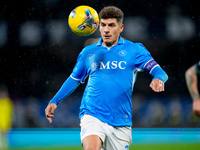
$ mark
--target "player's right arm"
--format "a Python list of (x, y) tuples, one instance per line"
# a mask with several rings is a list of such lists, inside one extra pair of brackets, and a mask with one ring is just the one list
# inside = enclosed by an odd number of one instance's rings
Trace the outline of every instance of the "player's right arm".
[(79, 86), (80, 82), (80, 81), (75, 79), (70, 76), (64, 83), (54, 97), (52, 98), (47, 107), (45, 110), (46, 117), (50, 124), (52, 123), (52, 119), (50, 118), (54, 117), (54, 112), (57, 107), (58, 104), (64, 99), (68, 96)]
[(50, 124), (52, 123), (52, 117), (54, 117), (54, 112), (57, 107), (58, 106), (54, 103), (49, 103), (45, 110), (46, 117)]
[(200, 98), (197, 83), (198, 85), (198, 80), (197, 76), (198, 72), (198, 68), (197, 64), (196, 64), (192, 66), (186, 71), (185, 75), (187, 87), (192, 98), (193, 102), (193, 110), (196, 115), (200, 116)]
[(80, 83), (84, 83), (85, 78), (87, 74), (83, 53), (80, 53), (75, 66), (72, 73), (63, 84), (59, 90), (53, 98), (52, 98), (47, 107), (45, 110), (46, 117), (50, 124), (52, 123), (52, 119), (50, 118), (54, 117), (54, 112), (57, 107), (58, 104), (64, 99), (72, 93), (80, 84)]

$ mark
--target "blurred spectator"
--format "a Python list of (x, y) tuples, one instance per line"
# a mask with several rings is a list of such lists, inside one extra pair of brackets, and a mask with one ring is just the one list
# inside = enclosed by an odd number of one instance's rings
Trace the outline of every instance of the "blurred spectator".
[(168, 16), (166, 18), (166, 27), (167, 33), (166, 31), (167, 37), (168, 39), (174, 41), (185, 41), (194, 38), (196, 30), (195, 22), (194, 22), (192, 18), (188, 18), (188, 17), (182, 15), (180, 7), (176, 6), (170, 6), (168, 9)]
[(29, 98), (26, 100), (27, 102), (26, 106), (25, 111), (26, 112), (24, 118), (25, 116), (25, 127), (39, 127), (40, 123), (39, 119), (38, 119), (40, 116), (39, 109), (40, 111), (40, 105), (37, 103), (39, 103), (37, 98)]
[(11, 99), (10, 99), (7, 87), (3, 85), (0, 85), (0, 149), (2, 148), (3, 150), (7, 149), (8, 145), (7, 135), (9, 130), (10, 130), (12, 126), (13, 112), (13, 104)]
[(172, 99), (174, 100), (170, 101), (169, 108), (169, 113), (170, 111), (169, 115), (169, 119), (168, 121), (170, 125), (171, 126), (173, 127), (181, 125), (183, 116), (183, 112), (181, 104), (179, 100), (177, 99)]

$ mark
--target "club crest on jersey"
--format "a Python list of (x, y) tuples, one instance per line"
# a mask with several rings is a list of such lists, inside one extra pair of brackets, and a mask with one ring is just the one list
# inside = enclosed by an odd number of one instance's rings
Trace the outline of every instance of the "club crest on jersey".
[(119, 53), (119, 56), (126, 56), (127, 55), (127, 51), (126, 50), (123, 50), (119, 51), (118, 55)]

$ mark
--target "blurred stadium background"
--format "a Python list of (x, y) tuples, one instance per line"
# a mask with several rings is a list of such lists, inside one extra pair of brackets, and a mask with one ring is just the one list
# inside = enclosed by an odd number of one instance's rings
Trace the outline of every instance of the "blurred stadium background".
[[(80, 37), (73, 34), (68, 25), (68, 16), (71, 11), (79, 5), (89, 5), (99, 12), (104, 6), (113, 5), (120, 7), (124, 13), (125, 17), (124, 21), (125, 27), (122, 36), (134, 42), (142, 42), (155, 59), (168, 74), (169, 78), (166, 84), (166, 91), (162, 93), (153, 93), (149, 87), (151, 77), (146, 73), (139, 73), (134, 89), (133, 98), (133, 128), (196, 128), (197, 131), (200, 126), (200, 119), (193, 115), (192, 108), (192, 101), (187, 90), (184, 77), (186, 69), (198, 61), (200, 54), (200, 10), (196, 0), (169, 0), (165, 1), (151, 0), (132, 1), (128, 0), (106, 0), (102, 1), (98, 0), (91, 1), (91, 0), (80, 1), (76, 0), (38, 0), (40, 1), (24, 0), (17, 1), (9, 0), (2, 0), (0, 7), (0, 64), (1, 74), (0, 83), (5, 84), (8, 88), (15, 107), (15, 113), (13, 123), (13, 129), (10, 136), (15, 135), (16, 131), (25, 130), (33, 131), (36, 129), (42, 129), (51, 128), (48, 123), (44, 114), (44, 110), (50, 100), (65, 80), (70, 74), (76, 62), (77, 56), (84, 46), (89, 44), (101, 36), (98, 31), (88, 37)], [(58, 129), (61, 128), (79, 128), (79, 120), (78, 115), (81, 98), (85, 85), (80, 85), (73, 94), (60, 104), (56, 112), (53, 122), (53, 127)]]

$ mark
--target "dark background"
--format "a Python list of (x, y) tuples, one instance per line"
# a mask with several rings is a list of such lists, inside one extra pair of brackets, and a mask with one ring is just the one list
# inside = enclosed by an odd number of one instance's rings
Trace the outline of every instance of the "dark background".
[[(104, 6), (115, 5), (123, 10), (125, 17), (125, 30), (122, 34), (123, 37), (134, 42), (141, 42), (150, 52), (154, 58), (167, 73), (169, 77), (165, 87), (165, 92), (161, 93), (153, 93), (149, 86), (151, 79), (147, 72), (139, 73), (134, 89), (134, 96), (146, 105), (152, 104), (157, 99), (163, 104), (166, 110), (167, 103), (178, 100), (184, 114), (191, 113), (191, 105), (192, 101), (189, 95), (185, 82), (185, 70), (199, 60), (200, 39), (199, 35), (200, 19), (200, 11), (197, 0), (170, 0), (166, 1), (154, 0), (143, 0), (139, 1), (125, 0), (98, 0), (94, 1), (88, 0), (83, 1), (71, 0), (41, 0), (37, 1), (27, 0), (13, 1), (9, 0), (0, 2), (0, 35), (0, 65), (1, 75), (0, 82), (8, 87), (11, 97), (16, 107), (16, 116), (19, 120), (14, 120), (14, 126), (19, 127), (47, 127), (44, 117), (44, 110), (49, 101), (57, 91), (70, 74), (76, 62), (77, 56), (84, 46), (87, 39), (100, 37), (97, 30), (93, 35), (86, 37), (80, 37), (72, 33), (68, 25), (68, 17), (70, 12), (76, 7), (80, 5), (88, 5), (94, 8), (98, 13)], [(74, 127), (78, 126), (78, 111), (85, 84), (79, 86), (73, 94), (68, 98), (65, 111), (69, 112), (67, 118), (72, 120), (68, 123), (59, 122), (56, 126), (70, 126)], [(180, 122), (177, 124), (170, 124), (168, 112), (166, 120), (161, 123), (155, 124), (149, 124), (149, 126), (184, 126), (188, 127), (199, 126), (199, 118), (194, 118)], [(136, 126), (141, 127), (146, 127), (148, 123), (141, 123), (137, 122), (138, 119), (147, 108), (141, 108), (134, 117)], [(136, 30), (142, 29), (136, 36), (130, 36), (129, 32)], [(175, 29), (169, 23), (169, 18), (174, 19)], [(57, 37), (54, 39), (57, 31), (62, 38)], [(135, 19), (133, 26), (128, 20)], [(178, 119), (182, 114), (177, 107), (173, 107), (180, 113)], [(184, 110), (185, 105), (188, 105), (186, 113)], [(32, 25), (38, 27), (33, 31)], [(36, 104), (38, 109), (32, 110)], [(58, 118), (65, 118), (66, 114)], [(59, 29), (64, 27), (64, 30), (59, 31)], [(61, 107), (65, 107), (65, 101), (64, 103)], [(37, 119), (42, 117), (43, 121)], [(25, 113), (28, 115), (19, 116)], [(35, 37), (33, 33), (38, 33)], [(178, 23), (181, 26), (177, 28)], [(25, 26), (28, 28), (26, 31)], [(129, 26), (126, 26), (129, 22)]]

